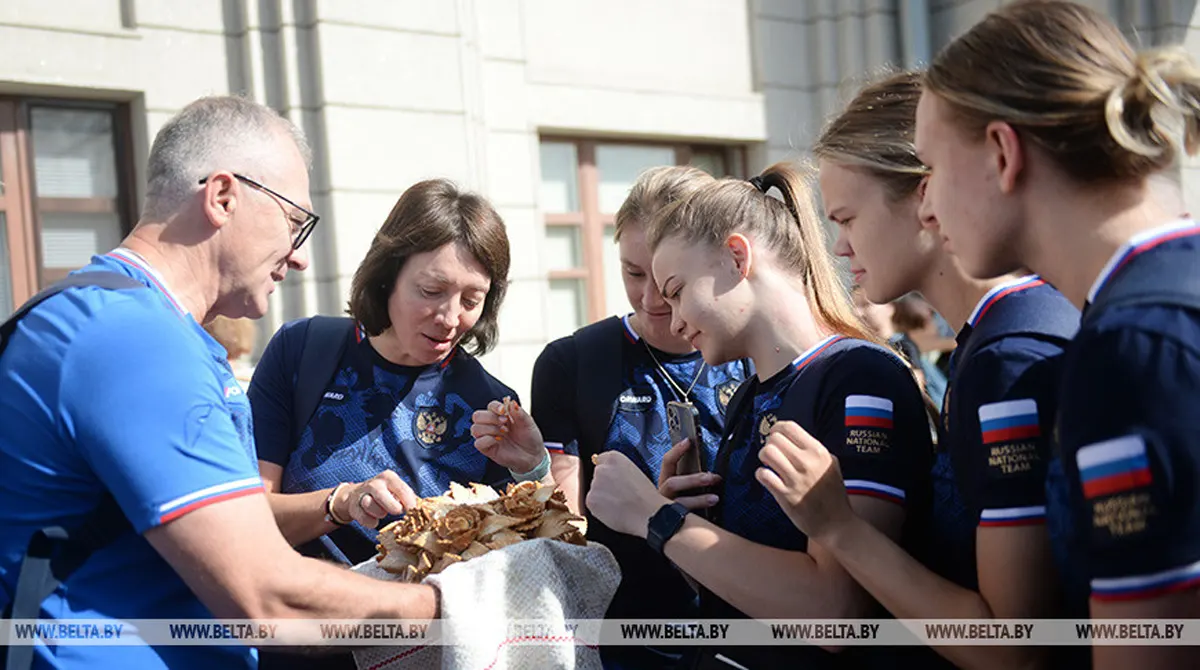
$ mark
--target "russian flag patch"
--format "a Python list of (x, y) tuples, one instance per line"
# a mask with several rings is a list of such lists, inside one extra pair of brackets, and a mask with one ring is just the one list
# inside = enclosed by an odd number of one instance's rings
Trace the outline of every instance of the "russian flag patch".
[(1075, 455), (1085, 497), (1091, 499), (1131, 490), (1151, 484), (1152, 478), (1144, 440), (1140, 435), (1128, 435), (1082, 447)]
[(978, 411), (981, 427), (983, 443), (990, 444), (1039, 437), (1040, 433), (1037, 405), (1034, 399), (1021, 399), (981, 405)]
[(875, 396), (863, 395), (848, 395), (845, 401), (845, 426), (859, 428), (882, 428), (889, 429), (893, 428), (893, 402), (889, 399)]

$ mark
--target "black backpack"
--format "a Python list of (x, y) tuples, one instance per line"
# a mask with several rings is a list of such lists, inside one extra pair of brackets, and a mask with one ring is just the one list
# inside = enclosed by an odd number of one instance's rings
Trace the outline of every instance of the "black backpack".
[(616, 406), (616, 400), (623, 388), (622, 366), (615, 364), (622, 356), (622, 331), (624, 327), (620, 318), (610, 317), (579, 329), (574, 335), (576, 350), (576, 387), (575, 410), (579, 422), (578, 451), (581, 456), (582, 492), (586, 493), (590, 486), (595, 466), (585, 454), (595, 454), (603, 451)]
[[(346, 317), (313, 316), (307, 325), (293, 386), (292, 445), (298, 444), (301, 435), (322, 400), (326, 388), (337, 372), (340, 360), (354, 337), (355, 323), (353, 319)], [(296, 548), (304, 555), (331, 560), (349, 566), (354, 562), (340, 549), (330, 535), (323, 535)], [(356, 539), (351, 535), (340, 534), (339, 529), (332, 532), (338, 533), (348, 540)]]

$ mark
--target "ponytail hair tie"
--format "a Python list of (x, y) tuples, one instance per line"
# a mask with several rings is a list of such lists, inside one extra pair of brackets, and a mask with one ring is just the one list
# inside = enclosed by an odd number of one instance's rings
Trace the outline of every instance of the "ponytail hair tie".
[(747, 181), (759, 191), (765, 194), (767, 190), (764, 179), (761, 175), (757, 175), (750, 178)]

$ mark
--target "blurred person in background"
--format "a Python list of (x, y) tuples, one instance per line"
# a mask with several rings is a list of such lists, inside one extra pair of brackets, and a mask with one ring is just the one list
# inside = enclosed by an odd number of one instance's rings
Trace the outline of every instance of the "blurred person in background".
[(253, 372), (253, 368), (248, 359), (255, 346), (257, 338), (257, 325), (250, 319), (232, 319), (222, 316), (218, 316), (204, 325), (204, 329), (225, 349), (228, 361), (243, 391), (247, 391)]
[(934, 318), (935, 312), (929, 303), (919, 296), (911, 293), (892, 302), (893, 310), (891, 321), (896, 333), (888, 342), (916, 351), (916, 358), (911, 361), (915, 368), (919, 368), (923, 379), (923, 387), (936, 407), (942, 406), (947, 385), (947, 377), (932, 359), (936, 355), (948, 350), (953, 350), (955, 345), (953, 338), (944, 344), (945, 340), (939, 336)]
[[(865, 293), (860, 286), (855, 286), (851, 293), (854, 305), (860, 316), (876, 335), (885, 341), (908, 361), (919, 384), (929, 397), (935, 407), (940, 406), (942, 398), (940, 394), (935, 398), (930, 389), (930, 377), (927, 373), (930, 367), (917, 343), (899, 328), (905, 322), (902, 316), (898, 323), (896, 316), (899, 310), (899, 301), (879, 304), (867, 300)], [(940, 371), (933, 366), (933, 383), (936, 389), (939, 377), (942, 385), (941, 389), (944, 394), (944, 378), (940, 377)]]

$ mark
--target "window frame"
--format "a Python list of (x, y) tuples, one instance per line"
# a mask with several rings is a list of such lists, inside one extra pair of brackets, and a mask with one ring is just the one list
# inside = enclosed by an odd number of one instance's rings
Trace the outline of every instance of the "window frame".
[(544, 235), (552, 228), (575, 228), (578, 234), (580, 266), (576, 268), (549, 270), (547, 280), (582, 280), (585, 306), (583, 311), (584, 325), (598, 321), (607, 315), (604, 269), (603, 265), (605, 229), (614, 223), (614, 213), (604, 213), (599, 210), (599, 170), (596, 164), (596, 150), (599, 145), (640, 146), (673, 149), (675, 165), (688, 165), (696, 152), (721, 150), (728, 175), (743, 177), (746, 173), (746, 147), (741, 145), (713, 143), (617, 138), (593, 138), (565, 135), (541, 134), (538, 143), (568, 143), (574, 145), (577, 163), (575, 173), (579, 211), (566, 213), (544, 213)]
[[(0, 209), (6, 215), (12, 306), (17, 308), (43, 287), (63, 277), (70, 269), (44, 267), (41, 213), (115, 213), (120, 227), (119, 236), (125, 238), (135, 225), (139, 212), (136, 190), (131, 105), (126, 102), (59, 98), (44, 96), (0, 96), (0, 167), (5, 187), (0, 199)], [(32, 142), (31, 115), (33, 107), (94, 110), (111, 113), (117, 193), (115, 198), (40, 198), (37, 193)]]

